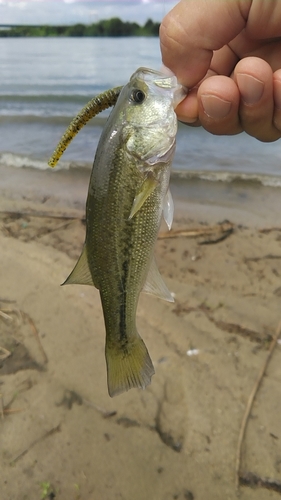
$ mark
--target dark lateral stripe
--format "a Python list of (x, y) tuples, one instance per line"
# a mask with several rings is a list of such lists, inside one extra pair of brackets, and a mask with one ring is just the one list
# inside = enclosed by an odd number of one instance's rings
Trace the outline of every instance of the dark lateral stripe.
[(120, 285), (120, 292), (122, 299), (120, 302), (119, 313), (119, 324), (120, 340), (124, 346), (127, 342), (127, 326), (126, 322), (127, 302), (127, 289), (128, 267), (128, 262), (129, 261), (125, 260), (122, 265), (122, 277)]

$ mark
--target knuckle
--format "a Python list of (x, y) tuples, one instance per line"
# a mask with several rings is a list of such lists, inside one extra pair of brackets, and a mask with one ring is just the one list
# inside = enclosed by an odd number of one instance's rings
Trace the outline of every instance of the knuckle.
[(278, 111), (278, 112), (274, 114), (273, 119), (273, 126), (280, 135), (281, 133), (281, 111)]
[(262, 142), (273, 142), (277, 140), (281, 137), (281, 110), (275, 111), (273, 106), (247, 106), (241, 103), (239, 111), (240, 122), (243, 129), (246, 133)]

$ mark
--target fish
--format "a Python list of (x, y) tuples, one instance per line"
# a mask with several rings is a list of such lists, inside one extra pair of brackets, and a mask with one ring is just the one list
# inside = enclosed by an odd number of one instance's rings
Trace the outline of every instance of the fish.
[(140, 67), (122, 88), (118, 87), (110, 102), (116, 101), (99, 140), (90, 179), (86, 208), (86, 236), (81, 255), (64, 284), (80, 284), (93, 285), (99, 290), (103, 312), (106, 333), (105, 352), (107, 371), (108, 392), (111, 397), (133, 388), (144, 388), (150, 384), (154, 369), (147, 347), (138, 332), (136, 324), (136, 315), (140, 292), (147, 292), (170, 302), (174, 300), (159, 272), (154, 256), (154, 249), (163, 214), (166, 224), (171, 228), (173, 217), (173, 203), (169, 187), (170, 170), (175, 149), (175, 140), (177, 129), (177, 119), (174, 109), (186, 95), (186, 91), (177, 81), (175, 75)]

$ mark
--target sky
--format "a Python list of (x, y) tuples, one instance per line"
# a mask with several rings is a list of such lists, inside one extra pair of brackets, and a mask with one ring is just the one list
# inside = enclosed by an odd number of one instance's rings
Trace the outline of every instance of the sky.
[(94, 23), (102, 19), (108, 19), (112, 17), (119, 17), (125, 21), (134, 21), (141, 25), (149, 18), (160, 22), (164, 16), (177, 2), (174, 0), (0, 0), (0, 24), (33, 24), (37, 25), (46, 24), (53, 24), (53, 25), (82, 23), (87, 24)]

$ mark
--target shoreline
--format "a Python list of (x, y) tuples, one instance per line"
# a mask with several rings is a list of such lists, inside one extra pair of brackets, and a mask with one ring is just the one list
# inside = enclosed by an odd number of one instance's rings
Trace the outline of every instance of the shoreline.
[[(217, 223), (227, 219), (235, 224), (258, 228), (275, 226), (280, 217), (281, 209), (281, 203), (280, 188), (276, 187), (264, 186), (256, 182), (244, 182), (239, 180), (231, 182), (214, 181), (196, 178), (182, 177), (177, 174), (171, 176), (170, 186), (175, 206), (175, 222), (183, 218), (209, 223)], [(79, 216), (84, 213), (91, 169), (75, 168), (55, 170), (50, 169), (42, 170), (26, 167), (13, 167), (0, 164), (1, 183), (0, 188), (0, 211), (25, 210), (37, 210), (49, 213), (54, 211)]]

